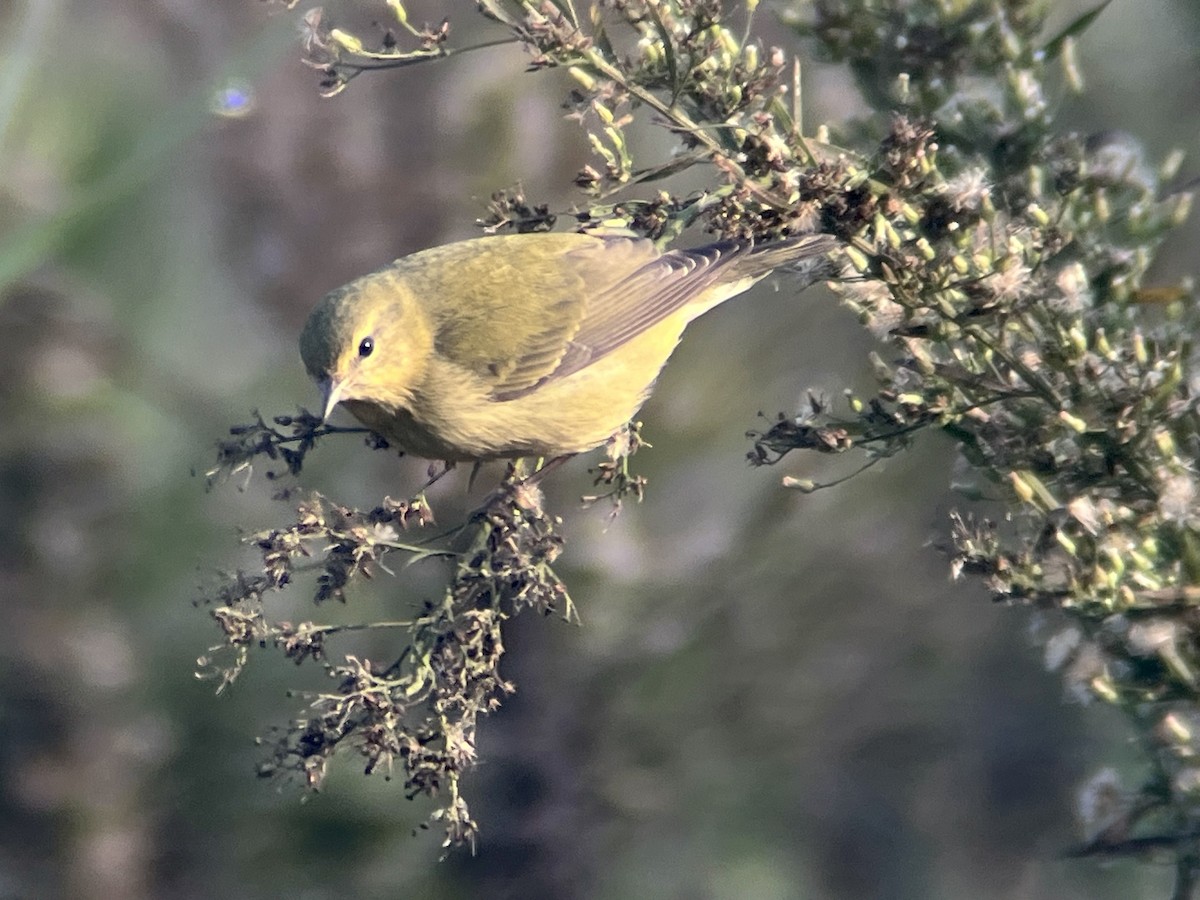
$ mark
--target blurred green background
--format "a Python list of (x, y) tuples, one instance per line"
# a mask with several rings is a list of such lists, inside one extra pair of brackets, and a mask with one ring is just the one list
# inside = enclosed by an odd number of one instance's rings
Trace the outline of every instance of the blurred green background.
[[(693, 326), (643, 414), (652, 449), (636, 457), (650, 495), (610, 526), (603, 511), (577, 508), (591, 484), (581, 460), (556, 473), (549, 487), (569, 541), (561, 572), (573, 589), (583, 628), (526, 615), (511, 628), (505, 670), (520, 692), (484, 724), (469, 797), (484, 833), (477, 857), (456, 853), (439, 865), (436, 832), (411, 834), (429, 810), (349, 759), (307, 803), (298, 785), (257, 781), (255, 738), (299, 709), (287, 688), (315, 684), (311, 674), (264, 653), (225, 697), (193, 678), (193, 662), (218, 636), (197, 599), (219, 571), (245, 563), (237, 533), (286, 519), (262, 480), (203, 491), (215, 439), (256, 407), (271, 415), (316, 402), (294, 346), (306, 310), (327, 290), (406, 252), (471, 234), (491, 191), (522, 181), (529, 196), (564, 212), (577, 200), (565, 187), (587, 156), (582, 132), (562, 118), (563, 73), (525, 74), (523, 55), (510, 46), (354, 82), (343, 97), (319, 99), (316, 74), (298, 61), (296, 15), (259, 2), (10, 0), (0, 4), (0, 606), (0, 897), (124, 897), (982, 898), (1167, 897), (1172, 873), (1152, 865), (1062, 861), (1058, 853), (1079, 838), (1073, 814), (1077, 786), (1104, 764), (1137, 778), (1136, 756), (1115, 713), (1071, 702), (1042, 664), (1031, 614), (992, 606), (976, 585), (948, 584), (944, 541), (953, 455), (938, 437), (836, 489), (806, 497), (779, 488), (782, 474), (828, 479), (847, 463), (798, 457), (775, 469), (750, 469), (743, 460), (757, 412), (795, 411), (809, 386), (832, 393), (865, 379), (871, 339), (820, 289), (797, 299), (766, 284)], [(1193, 0), (1115, 0), (1079, 45), (1088, 94), (1058, 94), (1061, 123), (1087, 133), (1116, 128), (1142, 136), (1154, 161), (1176, 146), (1190, 152), (1185, 174), (1200, 173), (1200, 11)], [(352, 503), (402, 495), (420, 484), (423, 466), (368, 451), (354, 438), (320, 447), (302, 483)], [(805, 100), (811, 123), (841, 120), (853, 103), (844, 73), (810, 63)], [(345, 616), (378, 618), (439, 589), (436, 570), (399, 585), (386, 579)], [(458, 44), (487, 32), (472, 3), (410, 3), (415, 22), (451, 15)], [(1190, 225), (1167, 244), (1158, 269), (1163, 281), (1193, 270), (1198, 232)], [(466, 502), (464, 477), (439, 483), (433, 500), (447, 521)], [(789, 43), (787, 32), (760, 15), (768, 41)], [(1061, 19), (1091, 4), (1060, 3)]]

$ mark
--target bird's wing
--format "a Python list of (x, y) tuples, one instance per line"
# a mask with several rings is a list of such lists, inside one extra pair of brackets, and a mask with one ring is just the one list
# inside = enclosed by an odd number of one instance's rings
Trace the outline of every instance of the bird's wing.
[[(449, 359), (472, 370), (486, 382), (493, 400), (504, 401), (524, 396), (547, 383), (578, 372), (692, 302), (718, 283), (760, 276), (793, 257), (815, 256), (829, 249), (823, 244), (806, 248), (806, 238), (789, 248), (759, 249), (726, 240), (693, 250), (674, 250), (661, 255), (650, 241), (630, 238), (540, 234), (486, 239), (507, 242), (497, 253), (488, 254), (486, 265), (465, 254), (444, 270), (456, 273), (456, 283), (478, 286), (443, 317), (437, 332), (437, 348)], [(474, 241), (441, 249), (468, 248)], [(740, 260), (732, 272), (727, 268), (734, 259)], [(466, 271), (476, 264), (482, 267), (477, 273)]]
[(713, 245), (698, 253), (674, 251), (660, 256), (650, 242), (625, 238), (601, 238), (570, 253), (569, 268), (582, 281), (578, 307), (574, 299), (566, 301), (577, 315), (571, 335), (553, 327), (532, 336), (526, 351), (517, 359), (508, 376), (492, 386), (493, 399), (510, 400), (524, 395), (547, 383), (568, 376), (608, 354), (686, 304), (714, 282), (711, 274), (721, 256), (736, 251), (735, 244)]
[[(728, 277), (720, 271), (730, 259), (746, 250), (746, 246), (730, 242), (720, 242), (695, 250), (676, 250), (647, 259), (621, 277), (588, 292), (577, 330), (561, 349), (556, 363), (552, 368), (531, 367), (526, 371), (539, 377), (493, 388), (493, 397), (498, 400), (516, 399), (548, 383), (572, 375), (613, 351), (701, 296), (706, 290)], [(594, 266), (612, 272), (607, 257), (623, 251), (618, 239), (606, 239), (604, 248), (579, 263), (584, 270)], [(585, 282), (595, 286), (585, 273)]]
[[(690, 250), (673, 250), (646, 261), (624, 277), (588, 296), (582, 320), (559, 364), (535, 385), (566, 377), (621, 346), (679, 310), (701, 299), (713, 286), (762, 277), (779, 268), (795, 276), (797, 291), (833, 273), (826, 255), (837, 247), (837, 241), (829, 235), (812, 234), (763, 245), (724, 240)], [(707, 301), (712, 304), (725, 298), (717, 296)], [(696, 311), (696, 316), (706, 311), (708, 304)]]
[[(596, 239), (569, 252), (566, 268), (578, 280), (574, 295), (561, 297), (543, 329), (533, 334), (505, 372), (490, 385), (493, 401), (514, 400), (558, 379), (581, 370), (694, 300), (716, 281), (720, 260), (739, 250), (737, 244), (715, 244), (700, 251), (673, 251), (659, 256), (650, 242), (623, 238)], [(569, 317), (572, 329), (562, 328)]]
[(722, 264), (743, 248), (728, 241), (693, 250), (675, 250), (653, 259), (616, 283), (590, 296), (578, 331), (571, 341), (571, 348), (548, 378), (562, 378), (579, 370), (589, 363), (606, 355), (696, 299), (721, 279), (720, 270)]
[[(502, 236), (447, 245), (398, 261), (409, 284), (424, 296), (435, 317), (435, 348), (444, 358), (474, 373), (485, 382), (493, 399), (508, 398), (529, 390), (582, 350), (575, 341), (584, 329), (593, 295), (603, 292), (659, 257), (652, 241), (600, 238), (577, 234), (539, 234)], [(436, 254), (445, 257), (436, 261), (424, 258)]]

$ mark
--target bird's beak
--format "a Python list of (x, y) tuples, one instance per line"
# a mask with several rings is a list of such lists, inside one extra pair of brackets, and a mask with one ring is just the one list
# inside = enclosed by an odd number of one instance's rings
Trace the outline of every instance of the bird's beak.
[(324, 377), (317, 382), (322, 396), (323, 412), (322, 421), (327, 422), (333, 411), (340, 401), (345, 383), (344, 379), (336, 379), (332, 377)]

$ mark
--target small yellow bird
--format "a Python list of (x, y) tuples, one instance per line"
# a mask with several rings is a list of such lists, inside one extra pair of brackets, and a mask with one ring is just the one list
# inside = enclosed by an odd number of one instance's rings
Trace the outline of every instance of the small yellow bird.
[(322, 391), (326, 419), (340, 402), (365, 425), (409, 453), (448, 462), (531, 456), (554, 457), (586, 451), (603, 443), (635, 415), (687, 326), (694, 318), (743, 291), (779, 267), (796, 271), (803, 287), (831, 273), (823, 261), (838, 243), (828, 235), (810, 235), (762, 245), (724, 241), (689, 250), (661, 251), (649, 240), (568, 233), (535, 233), (472, 239), (414, 253), (326, 295), (312, 312), (299, 339), (303, 363)]

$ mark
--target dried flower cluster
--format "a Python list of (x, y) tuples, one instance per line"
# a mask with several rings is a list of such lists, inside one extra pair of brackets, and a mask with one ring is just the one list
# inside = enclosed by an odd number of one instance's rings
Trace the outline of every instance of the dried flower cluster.
[[(434, 522), (424, 497), (402, 502), (385, 498), (379, 507), (365, 512), (334, 504), (317, 495), (298, 504), (294, 523), (247, 537), (262, 557), (260, 573), (233, 573), (210, 597), (211, 611), (225, 638), (198, 661), (201, 676), (217, 680), (219, 690), (231, 684), (246, 664), (251, 649), (273, 647), (298, 664), (311, 661), (323, 666), (334, 687), (311, 696), (304, 715), (276, 734), (260, 775), (299, 774), (312, 789), (320, 786), (333, 755), (351, 747), (365, 759), (364, 772), (401, 770), (409, 799), (422, 795), (441, 799), (432, 817), (445, 827), (446, 845), (474, 844), (477, 828), (460, 790), (460, 778), (474, 761), (478, 715), (491, 711), (513, 687), (498, 671), (504, 651), (501, 623), (527, 607), (572, 619), (575, 613), (566, 589), (550, 567), (562, 547), (554, 519), (542, 511), (540, 491), (514, 467), (498, 490), (459, 532), (455, 546), (400, 542), (400, 533), (421, 530)], [(442, 601), (420, 603), (412, 619), (341, 626), (279, 621), (268, 614), (268, 597), (316, 569), (313, 602), (346, 601), (347, 585), (386, 567), (384, 559), (399, 552), (412, 560), (443, 558), (454, 564)], [(406, 634), (394, 658), (381, 663), (347, 654), (340, 664), (327, 661), (327, 640), (365, 629), (396, 629)]]
[(1200, 829), (1200, 736), (1194, 726), (1200, 682), (1197, 606), (1200, 561), (1195, 502), (1200, 425), (1193, 339), (1198, 323), (1188, 285), (1148, 288), (1143, 282), (1157, 242), (1188, 215), (1192, 195), (1167, 189), (1179, 159), (1152, 166), (1133, 137), (1116, 133), (1087, 137), (1055, 132), (1045, 88), (1049, 67), (1063, 65), (1070, 84), (1082, 83), (1072, 58), (1072, 39), (1091, 19), (1087, 15), (1052, 40), (1041, 37), (1042, 4), (976, 5), (952, 15), (935, 4), (820, 3), (804, 26), (834, 58), (851, 63), (866, 96), (882, 108), (897, 107), (879, 149), (860, 172), (871, 219), (849, 234), (848, 260), (864, 280), (839, 288), (866, 325), (898, 347), (896, 359), (874, 359), (880, 390), (869, 398), (849, 397), (849, 415), (837, 418), (822, 406), (756, 436), (755, 459), (772, 462), (795, 447), (838, 452), (857, 447), (873, 458), (900, 450), (918, 429), (936, 427), (953, 439), (963, 460), (961, 490), (1004, 516), (1000, 523), (968, 513), (952, 517), (953, 572), (982, 576), (997, 599), (1052, 612), (1046, 665), (1064, 673), (1071, 697), (1113, 703), (1127, 715), (1147, 752), (1147, 777), (1140, 786), (1107, 790), (1101, 805), (1090, 787), (1080, 796), (1086, 841), (1075, 854), (1112, 856), (1168, 848), (1177, 864), (1177, 896), (1189, 896), (1197, 875), (1195, 841)]

